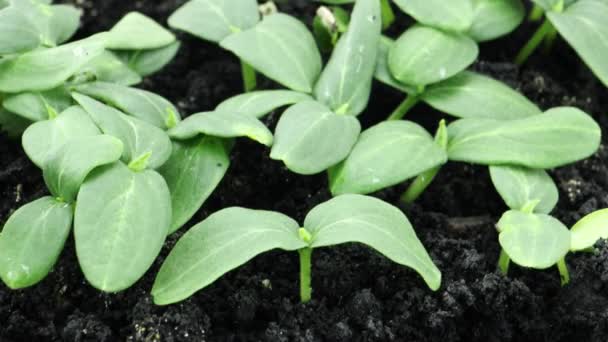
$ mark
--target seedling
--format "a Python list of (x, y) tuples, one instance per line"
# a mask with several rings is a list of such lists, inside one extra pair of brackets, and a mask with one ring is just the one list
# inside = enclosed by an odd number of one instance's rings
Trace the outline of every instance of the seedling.
[(441, 280), (441, 274), (422, 245), (405, 215), (398, 209), (378, 199), (359, 195), (343, 195), (319, 205), (308, 214), (302, 227), (292, 219), (280, 213), (234, 207), (219, 211), (192, 228), (180, 239), (163, 264), (152, 289), (153, 301), (160, 306), (181, 301), (210, 285), (221, 276), (245, 263), (261, 253), (274, 249), (298, 251), (300, 259), (300, 296), (302, 303), (311, 300), (311, 256), (314, 249), (352, 242), (364, 243), (398, 264), (410, 267), (417, 271), (432, 290), (438, 290)]
[(603, 0), (533, 0), (536, 5), (545, 12), (546, 17), (544, 21), (528, 42), (521, 50), (514, 61), (521, 66), (543, 41), (551, 43), (557, 32), (570, 44), (582, 59), (604, 85), (608, 86), (608, 63), (604, 57), (608, 52), (608, 41), (604, 38), (608, 33), (608, 27), (605, 22), (608, 17), (608, 3)]

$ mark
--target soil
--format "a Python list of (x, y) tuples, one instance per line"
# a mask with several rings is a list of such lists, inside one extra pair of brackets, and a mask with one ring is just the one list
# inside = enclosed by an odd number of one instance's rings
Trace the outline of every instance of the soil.
[[(415, 272), (392, 263), (366, 247), (356, 244), (316, 250), (313, 256), (313, 300), (307, 304), (298, 303), (298, 254), (276, 251), (261, 255), (182, 303), (166, 307), (153, 306), (149, 293), (154, 277), (163, 260), (183, 231), (170, 237), (154, 267), (133, 288), (118, 294), (103, 294), (89, 287), (79, 269), (71, 240), (54, 270), (41, 284), (22, 291), (11, 291), (0, 284), (0, 341), (446, 341), (605, 341), (608, 337), (608, 242), (598, 243), (596, 252), (568, 256), (572, 284), (561, 288), (557, 270), (533, 271), (513, 266), (507, 278), (495, 271), (499, 248), (494, 224), (506, 208), (492, 187), (486, 167), (457, 163), (447, 165), (419, 201), (403, 209), (444, 276), (440, 291), (431, 292)], [(537, 25), (526, 23), (510, 36), (481, 46), (481, 56), (474, 69), (497, 78), (518, 89), (544, 109), (564, 105), (578, 106), (593, 116), (601, 125), (605, 136), (608, 129), (607, 105), (608, 93), (563, 41), (558, 41), (550, 55), (535, 54), (522, 69), (509, 62)], [(330, 198), (325, 175), (306, 177), (290, 173), (279, 163), (268, 159), (268, 149), (240, 140), (232, 153), (232, 165), (223, 182), (192, 221), (197, 222), (223, 207), (238, 206), (281, 211), (301, 221), (307, 212), (317, 204)], [(179, 33), (183, 46), (175, 60), (161, 72), (145, 81), (141, 86), (169, 98), (186, 114), (207, 110), (242, 90), (238, 60), (214, 45)], [(570, 225), (587, 213), (608, 206), (608, 151), (604, 144), (592, 158), (551, 172), (559, 187), (561, 200), (553, 215)], [(14, 209), (46, 193), (40, 171), (28, 161), (18, 142), (0, 136), (0, 220), (5, 220)], [(77, 1), (85, 11), (80, 37), (108, 28), (128, 11), (139, 10), (163, 22), (184, 1)], [(368, 111), (360, 117), (365, 127), (384, 119), (403, 98), (402, 94), (376, 84)], [(315, 4), (305, 0), (277, 1), (280, 9), (311, 22)], [(433, 131), (441, 115), (421, 104), (408, 117)], [(404, 185), (374, 194), (396, 205)], [(393, 36), (407, 27), (408, 20), (402, 14), (390, 32)], [(261, 88), (277, 87), (271, 81), (261, 79)], [(275, 125), (279, 112), (268, 117), (269, 126)]]

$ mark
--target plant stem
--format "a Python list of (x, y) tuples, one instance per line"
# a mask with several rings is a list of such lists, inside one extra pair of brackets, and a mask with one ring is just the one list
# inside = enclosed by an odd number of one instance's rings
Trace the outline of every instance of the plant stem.
[(401, 197), (401, 201), (406, 204), (410, 204), (417, 200), (420, 195), (422, 194), (435, 178), (441, 168), (442, 167), (436, 167), (421, 174), (412, 182), (406, 191)]
[(241, 60), (241, 68), (244, 85), (245, 92), (249, 92), (254, 91), (257, 85), (256, 72), (254, 68), (245, 62), (246, 61)]
[(536, 4), (535, 4), (532, 9), (529, 15), (528, 20), (533, 22), (540, 21), (544, 13), (544, 9), (540, 6)]
[(544, 47), (543, 45), (544, 51), (545, 53), (549, 53), (551, 50), (557, 37), (558, 33), (555, 27), (551, 26), (551, 28), (545, 37), (544, 42)]
[(302, 303), (306, 303), (311, 300), (311, 295), (312, 291), (311, 284), (311, 260), (312, 248), (305, 248), (298, 250), (300, 262), (300, 295)]
[(388, 29), (393, 23), (395, 20), (395, 15), (390, 4), (389, 0), (382, 0), (380, 1), (381, 5), (382, 24), (383, 30), (384, 30)]
[(564, 257), (558, 261), (557, 265), (560, 275), (561, 281), (561, 285), (564, 286), (570, 282), (570, 277), (567, 265)]
[(501, 249), (501, 251), (498, 263), (498, 267), (502, 274), (506, 276), (508, 273), (510, 261), (510, 258), (504, 250), (505, 249)]
[(405, 114), (413, 107), (417, 104), (419, 100), (418, 96), (412, 95), (408, 95), (406, 99), (401, 103), (389, 117), (388, 120), (398, 120), (402, 119)]
[(553, 27), (549, 20), (545, 19), (543, 23), (537, 30), (531, 38), (526, 44), (520, 51), (515, 60), (516, 65), (522, 65), (528, 58), (536, 49)]

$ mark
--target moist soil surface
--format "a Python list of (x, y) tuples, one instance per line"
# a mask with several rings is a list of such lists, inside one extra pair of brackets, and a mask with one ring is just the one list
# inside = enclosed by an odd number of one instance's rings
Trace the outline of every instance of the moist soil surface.
[[(562, 288), (556, 268), (538, 272), (513, 266), (507, 278), (495, 270), (500, 249), (494, 224), (507, 208), (493, 189), (486, 167), (451, 162), (416, 203), (403, 208), (423, 243), (444, 275), (440, 290), (432, 293), (415, 272), (390, 262), (365, 246), (355, 244), (316, 250), (313, 255), (313, 300), (307, 304), (298, 303), (298, 254), (276, 251), (261, 255), (180, 304), (164, 307), (154, 306), (149, 293), (157, 270), (179, 237), (192, 224), (225, 207), (237, 206), (280, 211), (301, 221), (312, 207), (330, 198), (325, 175), (301, 176), (289, 172), (279, 163), (268, 158), (269, 150), (247, 141), (238, 141), (232, 155), (232, 164), (225, 179), (187, 227), (169, 238), (155, 265), (133, 288), (118, 294), (102, 294), (86, 283), (77, 263), (73, 241), (69, 241), (53, 272), (41, 284), (22, 291), (12, 291), (0, 284), (0, 342), (25, 341), (485, 341), (606, 341), (608, 337), (608, 242), (599, 242), (596, 253), (573, 254), (567, 258), (572, 278), (571, 284)], [(524, 23), (515, 33), (481, 47), (481, 56), (473, 68), (503, 81), (522, 92), (544, 109), (567, 105), (581, 107), (599, 122), (605, 136), (608, 131), (608, 93), (564, 41), (557, 41), (550, 54), (536, 53), (522, 69), (509, 62), (539, 24)], [(184, 115), (212, 109), (223, 100), (241, 91), (240, 67), (235, 57), (214, 45), (183, 34), (177, 34), (184, 44), (173, 63), (140, 85), (172, 100)], [(560, 202), (553, 214), (568, 225), (596, 209), (608, 207), (608, 151), (605, 145), (590, 159), (551, 172), (560, 190)], [(18, 207), (47, 193), (40, 172), (25, 156), (18, 141), (1, 136), (0, 151), (0, 220), (4, 221)], [(79, 37), (107, 29), (130, 10), (138, 10), (163, 22), (184, 1), (85, 1), (75, 1), (85, 12)], [(385, 119), (404, 96), (387, 87), (375, 84), (369, 109), (360, 117), (364, 128)], [(277, 1), (279, 8), (310, 23), (316, 5), (306, 0)], [(442, 115), (420, 104), (407, 117), (433, 131)], [(373, 194), (396, 205), (405, 185)], [(389, 34), (395, 36), (409, 25), (409, 20), (401, 14)], [(269, 115), (266, 122), (273, 128), (280, 112)], [(259, 87), (270, 89), (278, 86), (262, 78)]]

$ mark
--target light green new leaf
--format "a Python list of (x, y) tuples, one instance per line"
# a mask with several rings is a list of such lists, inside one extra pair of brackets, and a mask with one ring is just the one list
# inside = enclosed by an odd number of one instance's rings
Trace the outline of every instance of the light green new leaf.
[(56, 149), (49, 156), (43, 169), (43, 174), (46, 185), (53, 196), (60, 199), (65, 202), (71, 203), (75, 200), (79, 189), (88, 174), (95, 168), (103, 165), (112, 163), (119, 160), (123, 151), (123, 145), (121, 141), (109, 135), (97, 135), (92, 136), (69, 139), (64, 145)]
[(500, 244), (509, 257), (517, 264), (524, 267), (539, 269), (545, 269), (554, 265), (567, 254), (570, 248), (570, 231), (558, 220), (546, 214), (530, 214), (519, 211), (512, 210), (505, 213), (497, 224), (500, 233), (499, 238)]
[(557, 203), (559, 195), (557, 187), (552, 178), (544, 170), (536, 169), (532, 169), (516, 166), (491, 166), (489, 168), (492, 181), (496, 189), (509, 208), (516, 210), (522, 210), (528, 206), (538, 202), (534, 207), (534, 213), (547, 214), (551, 212)]
[(168, 22), (170, 27), (185, 31), (203, 39), (215, 42), (219, 42), (233, 33), (249, 29), (256, 25), (259, 21), (258, 2), (254, 0), (193, 0), (187, 2), (169, 17)]
[(166, 181), (171, 193), (172, 209), (172, 223), (169, 231), (169, 235), (181, 228), (201, 207), (223, 178), (230, 164), (229, 149), (223, 139), (207, 136), (202, 136), (189, 140), (173, 142), (173, 151), (171, 157), (158, 171)]
[(414, 87), (424, 86), (448, 79), (465, 69), (474, 62), (478, 55), (478, 46), (472, 39), (463, 34), (445, 32), (434, 28), (417, 25), (409, 29), (398, 38), (389, 52), (388, 59), (388, 66), (393, 77), (400, 82)]
[(307, 175), (319, 173), (340, 162), (347, 157), (358, 138), (361, 128), (359, 121), (353, 116), (335, 114), (323, 105), (313, 101), (306, 101), (297, 104), (289, 108), (282, 116), (277, 125), (275, 133), (275, 141), (272, 147), (270, 158), (283, 161), (290, 170), (297, 173)]
[(108, 51), (104, 51), (103, 53), (93, 59), (78, 71), (76, 78), (81, 77), (87, 80), (91, 79), (104, 82), (108, 82), (128, 86), (137, 84), (142, 81), (142, 77), (128, 66), (112, 52)]
[(175, 41), (175, 42), (166, 46), (157, 49), (137, 50), (133, 51), (129, 50), (116, 51), (115, 53), (133, 70), (138, 74), (145, 77), (150, 75), (158, 71), (168, 64), (176, 55), (181, 45), (180, 41)]
[(170, 194), (164, 179), (153, 170), (145, 170), (141, 172), (132, 172), (122, 161), (95, 169), (87, 178), (81, 187), (77, 200), (74, 229), (77, 255), (82, 270), (86, 278), (94, 287), (106, 292), (118, 292), (131, 286), (147, 271), (157, 256), (165, 240), (171, 221), (171, 209)]
[(174, 139), (183, 140), (192, 138), (200, 134), (226, 138), (247, 137), (264, 145), (268, 146), (272, 145), (273, 139), (272, 133), (261, 121), (254, 117), (249, 115), (229, 112), (216, 112), (206, 112), (194, 114), (188, 117), (175, 127), (168, 132), (170, 137)]
[(264, 90), (260, 91), (255, 91), (235, 96), (224, 101), (217, 106), (216, 111), (237, 113), (260, 118), (277, 109), (284, 106), (298, 103), (304, 101), (312, 100), (311, 96), (299, 92), (284, 90)]
[(570, 247), (571, 251), (581, 251), (593, 247), (599, 239), (608, 239), (608, 209), (602, 209), (589, 214), (584, 217), (575, 224), (571, 229), (571, 245)]
[(381, 20), (380, 5), (378, 0), (358, 0), (355, 5), (347, 31), (338, 41), (330, 59), (314, 89), (314, 94), (317, 100), (326, 105), (336, 113), (351, 115), (359, 115), (366, 107), (369, 99), (373, 77), (375, 70), (382, 25)]
[(43, 279), (50, 271), (56, 262), (63, 248), (71, 228), (73, 207), (68, 204), (57, 201), (50, 197), (44, 197), (25, 205), (13, 213), (5, 225), (0, 236), (0, 277), (10, 289), (19, 289), (34, 285)]
[(146, 157), (146, 167), (150, 169), (156, 169), (165, 163), (170, 157), (172, 145), (170, 140), (166, 132), (157, 127), (133, 117), (131, 117), (115, 109), (82, 94), (72, 93), (74, 98), (88, 113), (105, 134), (111, 135), (120, 139), (124, 143), (123, 159), (127, 164), (139, 160)]
[(4, 108), (13, 113), (32, 121), (48, 120), (52, 113), (55, 114), (60, 113), (70, 107), (73, 103), (70, 95), (63, 86), (46, 91), (19, 93), (19, 94), (7, 96), (4, 100), (2, 104)]
[(251, 29), (233, 34), (221, 41), (220, 45), (224, 48), (231, 51), (262, 74), (293, 90), (308, 93), (312, 92), (313, 86), (317, 79), (322, 67), (321, 57), (316, 45), (314, 38), (305, 25), (296, 19), (288, 15), (278, 13), (265, 17), (263, 21)]
[(273, 212), (232, 207), (217, 212), (192, 228), (180, 239), (163, 264), (158, 274), (152, 290), (155, 305), (165, 305), (181, 301), (209, 285), (226, 273), (242, 265), (261, 253), (274, 249), (280, 249), (291, 251), (307, 247), (298, 235), (298, 223), (283, 214)]
[(10, 54), (22, 52), (34, 49), (41, 44), (40, 33), (32, 26), (27, 17), (16, 8), (12, 7), (0, 9), (0, 55)]
[(474, 8), (474, 18), (473, 23), (467, 34), (479, 42), (492, 40), (505, 35), (511, 32), (521, 24), (525, 16), (525, 8), (521, 0), (473, 0)]
[(145, 90), (104, 82), (94, 82), (85, 84), (75, 87), (76, 91), (101, 101), (120, 110), (126, 114), (130, 115), (165, 130), (169, 128), (168, 123), (174, 124), (181, 120), (177, 108), (166, 99), (154, 93)]
[(466, 32), (473, 23), (474, 15), (472, 0), (394, 0), (395, 4), (406, 13), (411, 16), (419, 22), (426, 25), (431, 26), (450, 31)]
[(424, 247), (416, 235), (414, 230), (406, 216), (397, 208), (376, 198), (359, 195), (342, 195), (317, 206), (306, 216), (304, 227), (312, 234), (311, 247), (315, 248), (353, 242), (358, 242), (370, 246), (388, 258), (395, 262), (412, 268), (418, 272), (432, 290), (437, 290), (441, 282), (441, 274), (439, 270), (434, 264)]
[(104, 51), (104, 35), (97, 35), (86, 39), (49, 49), (40, 49), (16, 56), (0, 60), (0, 92), (12, 93), (26, 91), (35, 91), (52, 89), (60, 85), (90, 61)]
[(547, 169), (562, 166), (589, 157), (598, 149), (601, 138), (601, 131), (599, 126), (589, 115), (573, 107), (558, 107), (541, 114), (522, 119), (506, 121), (500, 121), (484, 119), (461, 119), (448, 126), (450, 138), (448, 149), (448, 155), (450, 160), (492, 165), (509, 164), (525, 166), (531, 168)]
[(130, 12), (121, 19), (109, 32), (106, 48), (118, 50), (133, 50), (156, 49), (164, 47), (175, 42), (176, 38), (172, 33), (164, 28), (152, 19), (138, 12)]
[(412, 122), (398, 120), (400, 121), (385, 121), (370, 128), (362, 133), (352, 151), (346, 160), (329, 171), (330, 188), (333, 195), (348, 193), (367, 194), (400, 183), (425, 171), (443, 164), (447, 161), (447, 154), (440, 146), (435, 143), (433, 137), (423, 128)]
[(411, 93), (415, 92), (415, 88), (406, 85), (395, 79), (391, 73), (389, 69), (388, 62), (388, 55), (394, 44), (394, 40), (386, 36), (382, 36), (378, 48), (378, 53), (375, 73), (374, 76), (377, 80), (381, 82), (405, 93)]
[(25, 152), (33, 163), (39, 167), (43, 168), (50, 154), (65, 144), (68, 140), (76, 138), (99, 135), (101, 132), (86, 112), (80, 106), (74, 106), (67, 109), (55, 118), (48, 120), (36, 122), (27, 128), (24, 133), (22, 139), (22, 144)]
[(576, 2), (567, 8), (563, 13), (547, 12), (547, 15), (551, 22), (559, 32), (569, 43), (604, 85), (608, 86), (608, 61), (605, 59), (608, 54), (608, 27), (607, 23), (608, 13), (608, 2), (604, 1), (581, 0)]
[(430, 86), (421, 96), (422, 100), (438, 110), (462, 118), (484, 118), (500, 120), (507, 120), (523, 118), (542, 113), (540, 109), (523, 95), (504, 84), (491, 78), (469, 71), (464, 71), (446, 80)]

